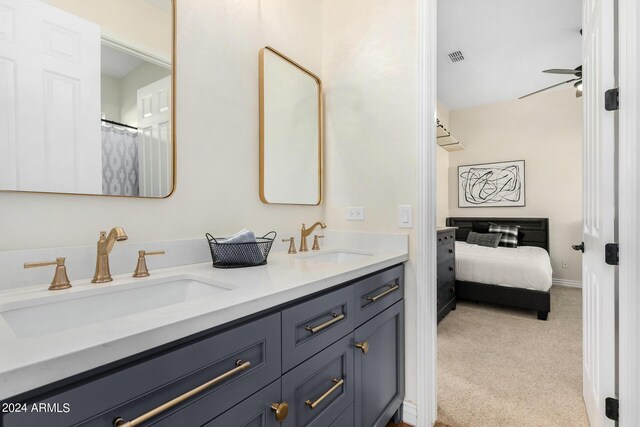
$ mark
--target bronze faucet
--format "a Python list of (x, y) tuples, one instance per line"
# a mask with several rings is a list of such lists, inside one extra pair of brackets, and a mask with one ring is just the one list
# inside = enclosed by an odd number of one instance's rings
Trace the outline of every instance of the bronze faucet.
[(108, 234), (104, 231), (100, 231), (100, 237), (97, 243), (97, 254), (95, 274), (91, 282), (94, 283), (104, 283), (113, 281), (110, 271), (109, 262), (109, 255), (113, 247), (117, 241), (126, 241), (128, 238), (124, 230), (120, 227), (114, 227)]
[(299, 251), (302, 252), (306, 252), (308, 251), (307, 242), (307, 238), (314, 230), (317, 226), (320, 226), (323, 230), (324, 228), (325, 230), (326, 226), (323, 222), (319, 221), (315, 223), (308, 229), (306, 229), (305, 224), (302, 224), (301, 235), (301, 242)]

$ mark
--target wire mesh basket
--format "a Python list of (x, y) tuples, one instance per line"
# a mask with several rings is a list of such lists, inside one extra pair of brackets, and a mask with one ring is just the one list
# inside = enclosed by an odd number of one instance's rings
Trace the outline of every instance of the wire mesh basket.
[(214, 238), (211, 234), (207, 233), (206, 234), (210, 249), (214, 268), (237, 268), (263, 265), (267, 263), (267, 258), (277, 234), (274, 230), (261, 237), (256, 237), (256, 242), (236, 243), (225, 243), (223, 238)]

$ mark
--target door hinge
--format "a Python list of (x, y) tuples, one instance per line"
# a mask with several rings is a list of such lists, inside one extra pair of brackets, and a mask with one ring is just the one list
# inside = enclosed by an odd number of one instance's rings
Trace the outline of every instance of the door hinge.
[(613, 88), (615, 89), (610, 89), (605, 92), (605, 109), (608, 111), (615, 111), (619, 109), (619, 88)]
[(610, 419), (615, 421), (619, 421), (619, 400), (615, 398), (610, 398), (610, 397), (605, 399), (605, 415)]
[(618, 243), (610, 243), (605, 245), (605, 262), (610, 265), (615, 265), (613, 266), (619, 265), (619, 247)]

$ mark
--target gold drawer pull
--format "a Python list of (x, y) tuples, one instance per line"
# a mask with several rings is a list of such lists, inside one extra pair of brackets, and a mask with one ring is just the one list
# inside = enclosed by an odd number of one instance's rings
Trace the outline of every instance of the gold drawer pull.
[(305, 329), (313, 334), (318, 332), (344, 319), (346, 315), (342, 314), (333, 313), (332, 316), (333, 318), (319, 325), (314, 327), (312, 326), (307, 326)]
[(315, 409), (321, 402), (334, 392), (344, 384), (344, 379), (333, 378), (332, 381), (335, 384), (315, 401), (307, 400), (305, 402), (311, 409)]
[(244, 362), (240, 360), (235, 361), (236, 367), (221, 375), (173, 399), (130, 421), (126, 421), (119, 417), (115, 419), (113, 423), (114, 427), (135, 427), (140, 425), (163, 412), (168, 410), (177, 405), (215, 385), (249, 368), (252, 364), (248, 361)]
[(275, 416), (277, 422), (281, 423), (287, 418), (288, 414), (289, 406), (288, 408), (288, 403), (284, 402), (280, 402), (282, 403), (274, 403), (271, 405), (271, 409)]
[(397, 285), (389, 285), (388, 289), (381, 293), (375, 296), (367, 296), (366, 298), (368, 301), (375, 302), (380, 299), (397, 290), (401, 287), (400, 286), (396, 284)]

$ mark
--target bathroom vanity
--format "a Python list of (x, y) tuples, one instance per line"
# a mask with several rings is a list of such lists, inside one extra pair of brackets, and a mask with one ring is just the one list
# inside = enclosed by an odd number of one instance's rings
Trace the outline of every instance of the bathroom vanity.
[[(10, 410), (3, 412), (1, 426), (128, 426), (147, 425), (170, 426), (385, 426), (394, 415), (399, 416), (404, 395), (404, 253), (383, 253), (329, 249), (302, 255), (273, 254), (267, 266), (231, 271), (215, 270), (205, 264), (164, 269), (137, 283), (118, 284), (118, 275), (110, 286), (122, 286), (123, 293), (137, 287), (138, 294), (124, 294), (133, 305), (145, 289), (160, 289), (168, 283), (182, 283), (193, 293), (203, 292), (194, 283), (215, 283), (227, 287), (213, 295), (204, 294), (175, 306), (129, 314), (84, 327), (83, 342), (71, 343), (79, 329), (67, 329), (53, 320), (53, 328), (61, 328), (59, 335), (44, 326), (20, 329), (6, 314), (0, 328), (3, 347), (15, 353), (39, 341), (42, 352), (41, 360), (20, 375), (20, 361), (6, 354), (1, 356), (0, 382), (30, 389), (0, 397)], [(80, 283), (74, 286), (67, 294), (87, 292)], [(58, 349), (46, 349), (47, 344), (57, 340)], [(84, 370), (100, 359), (107, 363)], [(5, 341), (9, 329), (18, 337)], [(121, 339), (109, 339), (120, 328)], [(152, 347), (137, 352), (140, 344)], [(97, 335), (86, 337), (91, 329)]]

